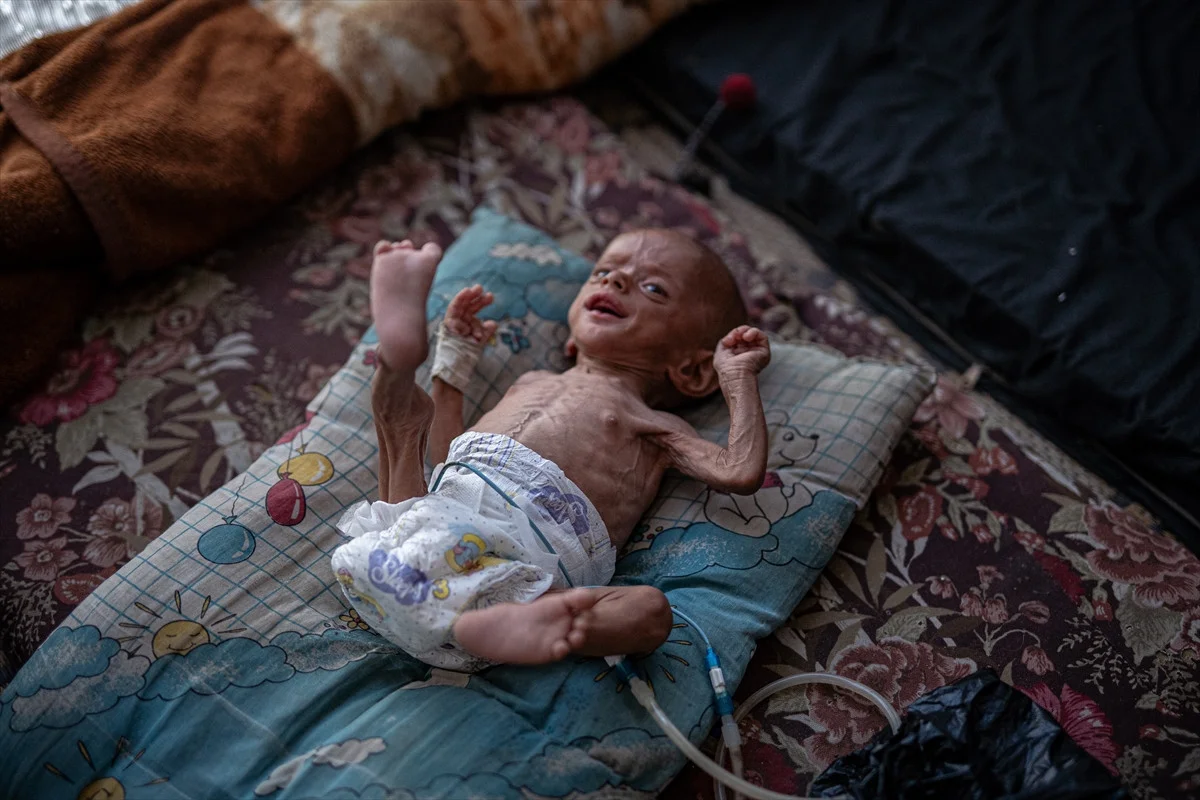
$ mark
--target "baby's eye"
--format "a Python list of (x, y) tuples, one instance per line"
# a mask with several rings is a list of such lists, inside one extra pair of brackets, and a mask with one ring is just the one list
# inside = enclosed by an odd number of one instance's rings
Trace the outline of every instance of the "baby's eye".
[(667, 292), (658, 284), (652, 283), (647, 283), (642, 286), (646, 291), (655, 294), (665, 297)]
[(599, 279), (609, 274), (610, 270), (603, 268), (596, 268), (593, 273), (593, 278)]

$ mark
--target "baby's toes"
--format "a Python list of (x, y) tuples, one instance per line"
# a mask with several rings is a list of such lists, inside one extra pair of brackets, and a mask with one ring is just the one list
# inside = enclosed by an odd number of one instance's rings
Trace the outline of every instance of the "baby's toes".
[(586, 643), (587, 639), (589, 625), (590, 615), (582, 615), (573, 619), (572, 625), (566, 637), (567, 642), (573, 650), (579, 649)]
[(597, 603), (597, 597), (591, 592), (581, 589), (573, 589), (561, 593), (559, 596), (577, 619), (589, 611)]

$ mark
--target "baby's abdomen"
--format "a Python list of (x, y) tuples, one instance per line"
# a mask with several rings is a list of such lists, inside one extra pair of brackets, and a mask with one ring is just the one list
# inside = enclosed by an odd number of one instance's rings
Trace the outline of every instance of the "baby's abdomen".
[(655, 449), (622, 422), (622, 416), (597, 397), (588, 402), (569, 393), (554, 398), (521, 396), (512, 391), (497, 407), (483, 417), (472, 430), (509, 436), (557, 465), (585, 494), (603, 518), (610, 537), (617, 546), (623, 543), (656, 494), (662, 473)]

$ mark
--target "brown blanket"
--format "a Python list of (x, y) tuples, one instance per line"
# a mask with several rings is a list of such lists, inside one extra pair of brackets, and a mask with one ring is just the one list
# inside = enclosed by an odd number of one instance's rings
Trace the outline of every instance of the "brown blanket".
[(555, 89), (579, 79), (697, 0), (395, 0), (357, 4), (328, 0), (146, 0), (94, 25), (38, 40), (0, 60), (0, 319), (0, 403), (45, 367), (102, 281), (156, 269), (207, 249), (238, 228), (248, 226), (385, 128), (471, 95), (520, 93)]

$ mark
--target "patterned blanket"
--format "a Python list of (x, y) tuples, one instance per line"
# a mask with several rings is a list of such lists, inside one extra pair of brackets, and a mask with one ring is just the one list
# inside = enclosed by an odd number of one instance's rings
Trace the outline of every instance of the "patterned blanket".
[[(68, 350), (56, 375), (17, 402), (0, 424), (0, 649), (19, 665), (85, 595), (193, 504), (304, 420), (304, 409), (367, 326), (366, 281), (370, 246), (380, 235), (449, 244), (466, 225), (466, 214), (482, 202), (507, 210), (591, 257), (623, 227), (658, 225), (684, 230), (717, 248), (746, 281), (755, 320), (781, 336), (824, 343), (848, 354), (922, 361), (926, 358), (885, 319), (872, 314), (783, 225), (730, 202), (737, 221), (682, 188), (651, 178), (616, 136), (570, 100), (431, 119), (417, 134), (388, 134), (265, 226), (175, 273), (109, 299)], [(990, 398), (944, 375), (821, 580), (788, 624), (760, 644), (741, 691), (747, 694), (779, 675), (814, 669), (864, 679), (899, 706), (976, 669), (991, 668), (1052, 712), (1078, 742), (1116, 772), (1137, 798), (1193, 797), (1200, 786), (1200, 681), (1200, 564), (1142, 509), (1069, 460)], [(812, 689), (776, 698), (747, 721), (747, 769), (777, 791), (803, 792), (812, 773), (866, 741), (882, 721), (852, 701)], [(664, 796), (693, 796), (710, 786), (705, 776), (689, 771)], [(350, 611), (329, 623), (348, 632), (363, 625)], [(520, 331), (504, 331), (512, 347), (521, 347)]]
[[(39, 38), (0, 60), (0, 300), (0, 348), (8, 362), (0, 373), (0, 402), (6, 399), (52, 356), (94, 294), (101, 277), (121, 278), (201, 252), (261, 217), (388, 127), (476, 94), (502, 95), (555, 89), (582, 77), (640, 40), (694, 0), (396, 0), (352, 3), (333, 0), (145, 0), (87, 27)], [(41, 297), (58, 299), (48, 312)]]

